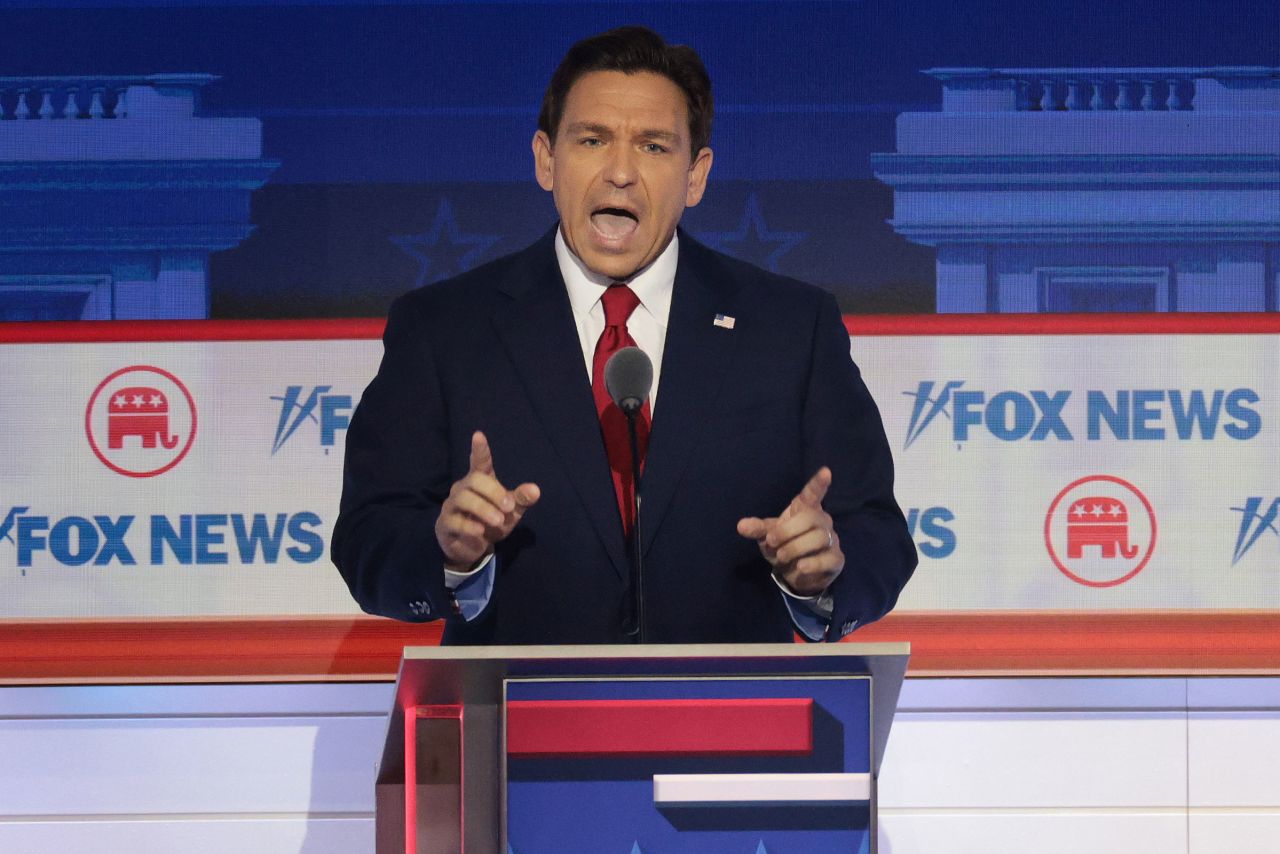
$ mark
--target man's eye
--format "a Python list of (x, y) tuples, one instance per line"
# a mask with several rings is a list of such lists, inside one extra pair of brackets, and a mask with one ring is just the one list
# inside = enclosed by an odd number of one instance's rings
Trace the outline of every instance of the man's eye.
[(646, 143), (643, 148), (646, 152), (655, 154), (664, 153), (668, 150), (665, 146), (657, 143)]
[(589, 137), (581, 139), (580, 144), (589, 147), (595, 147), (602, 144), (602, 140), (596, 137)]

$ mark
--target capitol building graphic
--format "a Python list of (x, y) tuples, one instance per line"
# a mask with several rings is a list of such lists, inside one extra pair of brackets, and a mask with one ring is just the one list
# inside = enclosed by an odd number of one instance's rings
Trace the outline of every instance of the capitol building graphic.
[(897, 151), (871, 155), (875, 175), (894, 189), (893, 228), (905, 238), (937, 249), (937, 312), (945, 313), (1277, 311), (1280, 291), (1280, 67), (1217, 67), (1209, 68), (939, 68), (926, 71), (943, 84), (940, 112), (906, 112), (896, 119)]

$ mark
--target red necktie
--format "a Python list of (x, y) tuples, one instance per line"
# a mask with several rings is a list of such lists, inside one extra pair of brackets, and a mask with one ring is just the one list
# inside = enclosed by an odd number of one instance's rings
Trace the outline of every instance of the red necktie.
[[(627, 319), (639, 304), (639, 298), (624, 284), (617, 283), (607, 288), (602, 297), (606, 324), (594, 352), (592, 387), (625, 535), (629, 539), (634, 525), (634, 481), (626, 417), (609, 396), (604, 383), (605, 364), (617, 350), (637, 345), (626, 328)], [(651, 423), (650, 406), (647, 400), (636, 420), (637, 443), (641, 469), (645, 458)]]

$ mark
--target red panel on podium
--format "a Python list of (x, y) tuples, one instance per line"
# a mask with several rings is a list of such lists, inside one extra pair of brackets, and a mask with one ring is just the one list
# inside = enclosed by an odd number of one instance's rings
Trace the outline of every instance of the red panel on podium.
[(807, 755), (813, 747), (813, 701), (808, 698), (783, 698), (777, 699), (691, 700), (515, 701), (507, 703), (507, 755), (519, 757), (608, 755), (613, 756), (714, 755)]

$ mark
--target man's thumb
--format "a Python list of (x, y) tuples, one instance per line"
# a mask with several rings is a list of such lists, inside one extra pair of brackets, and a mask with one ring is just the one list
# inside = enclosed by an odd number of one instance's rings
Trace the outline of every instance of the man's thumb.
[(756, 517), (747, 517), (739, 520), (737, 524), (737, 532), (743, 537), (758, 541), (763, 540), (768, 532), (768, 527), (766, 523), (763, 519)]
[(525, 483), (518, 486), (513, 492), (516, 507), (514, 511), (523, 516), (524, 511), (536, 504), (540, 497), (540, 489), (535, 483)]

